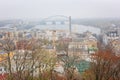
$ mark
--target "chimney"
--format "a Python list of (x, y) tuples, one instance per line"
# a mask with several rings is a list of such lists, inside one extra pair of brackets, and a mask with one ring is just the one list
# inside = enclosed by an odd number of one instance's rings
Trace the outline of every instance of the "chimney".
[(71, 36), (71, 16), (69, 16), (69, 32)]

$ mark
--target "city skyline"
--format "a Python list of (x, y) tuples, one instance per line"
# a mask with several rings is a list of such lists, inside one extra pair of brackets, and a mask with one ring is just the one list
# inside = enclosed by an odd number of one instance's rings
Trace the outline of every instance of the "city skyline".
[(36, 19), (43, 18), (54, 15), (59, 15), (72, 16), (74, 18), (106, 18), (110, 17), (115, 18), (120, 18), (120, 10), (119, 12), (120, 6), (120, 1), (118, 0), (0, 0), (0, 20), (7, 19)]

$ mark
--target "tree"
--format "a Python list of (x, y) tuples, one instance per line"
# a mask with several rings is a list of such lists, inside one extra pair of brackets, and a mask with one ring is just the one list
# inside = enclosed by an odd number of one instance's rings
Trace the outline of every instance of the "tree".
[(90, 74), (91, 72), (90, 76), (91, 78), (92, 76), (93, 80), (119, 80), (120, 78), (120, 69), (119, 68), (120, 64), (119, 60), (120, 62), (120, 57), (114, 55), (111, 49), (109, 48), (107, 48), (103, 49), (97, 50), (99, 51), (95, 54), (93, 54), (91, 60), (92, 58), (91, 67), (89, 70)]
[(56, 50), (59, 52), (60, 51), (65, 51), (68, 55), (68, 43), (62, 42), (58, 42), (56, 46)]
[[(61, 62), (62, 61), (64, 64), (63, 68), (64, 66), (65, 75), (67, 80), (75, 80), (73, 79), (77, 80), (81, 80), (81, 76), (80, 78), (81, 75), (80, 75), (76, 66), (77, 62), (79, 59), (79, 57), (77, 56), (63, 56), (65, 57), (61, 57), (59, 58)], [(78, 76), (79, 76), (79, 77), (78, 78)]]
[(25, 46), (21, 49), (16, 50), (15, 53), (13, 60), (14, 63), (16, 67), (16, 77), (13, 78), (16, 80), (16, 79), (19, 80), (33, 80), (37, 75), (37, 73), (40, 74), (42, 73), (38, 72), (35, 71), (39, 69), (37, 68), (40, 68), (40, 65), (39, 65), (42, 61), (42, 59), (47, 55), (44, 55), (45, 51), (41, 46), (42, 45), (38, 42), (40, 41), (34, 40), (33, 39), (28, 41), (27, 41), (26, 45), (23, 45)]
[(2, 50), (7, 53), (7, 58), (8, 68), (10, 79), (11, 80), (12, 80), (12, 73), (11, 60), (11, 52), (12, 54), (15, 49), (15, 46), (14, 41), (9, 38), (8, 38), (6, 39), (3, 41), (4, 40), (0, 41), (0, 42), (2, 45)]

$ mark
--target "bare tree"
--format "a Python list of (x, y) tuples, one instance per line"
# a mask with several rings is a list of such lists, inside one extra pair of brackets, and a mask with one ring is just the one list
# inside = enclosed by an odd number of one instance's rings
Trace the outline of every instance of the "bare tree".
[(0, 41), (0, 42), (2, 45), (2, 50), (7, 53), (7, 58), (8, 68), (10, 79), (11, 80), (12, 78), (12, 73), (11, 60), (11, 52), (12, 54), (15, 49), (15, 46), (14, 41), (9, 38), (8, 38), (6, 39), (3, 41), (4, 40)]

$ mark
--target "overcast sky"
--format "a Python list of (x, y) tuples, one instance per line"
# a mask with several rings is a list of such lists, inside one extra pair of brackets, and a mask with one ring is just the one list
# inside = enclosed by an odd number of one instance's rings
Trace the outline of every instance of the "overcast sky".
[(12, 19), (21, 18), (19, 19), (26, 18), (42, 18), (55, 15), (59, 15), (72, 16), (74, 18), (96, 18), (113, 17), (113, 18), (118, 17), (116, 18), (120, 17), (120, 0), (0, 0), (0, 20), (3, 19)]

